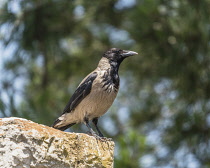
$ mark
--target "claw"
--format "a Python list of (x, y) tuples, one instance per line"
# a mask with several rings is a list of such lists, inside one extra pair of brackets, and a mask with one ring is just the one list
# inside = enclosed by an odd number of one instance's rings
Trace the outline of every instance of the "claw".
[(88, 131), (87, 134), (94, 137), (98, 140), (102, 141), (103, 142), (112, 141), (112, 138), (101, 137), (94, 132), (95, 133), (92, 133)]
[(99, 136), (94, 138), (98, 139), (103, 142), (112, 141), (112, 138), (101, 137)]

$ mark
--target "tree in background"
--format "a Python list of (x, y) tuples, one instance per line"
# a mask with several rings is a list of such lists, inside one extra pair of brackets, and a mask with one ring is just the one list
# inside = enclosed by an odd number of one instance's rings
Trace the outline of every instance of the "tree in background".
[[(161, 0), (115, 1), (67, 1), (63, 0), (57, 1), (53, 0), (37, 1), (33, 0), (23, 1), (6, 0), (1, 4), (0, 15), (0, 31), (1, 45), (5, 47), (5, 51), (1, 55), (0, 111), (2, 117), (9, 116), (15, 116), (27, 118), (39, 123), (50, 125), (61, 112), (69, 98), (83, 77), (95, 68), (102, 52), (112, 47), (134, 50), (140, 53), (122, 65), (120, 72), (122, 86), (116, 101), (107, 114), (101, 118), (102, 126), (108, 137), (113, 137), (116, 144), (116, 150), (115, 167), (175, 167), (186, 168), (208, 167), (210, 163), (210, 146), (209, 142), (210, 112), (210, 74), (209, 57), (210, 47), (209, 0), (198, 1), (194, 0), (175, 0), (169, 1)], [(82, 127), (73, 127), (73, 131), (87, 131)]]

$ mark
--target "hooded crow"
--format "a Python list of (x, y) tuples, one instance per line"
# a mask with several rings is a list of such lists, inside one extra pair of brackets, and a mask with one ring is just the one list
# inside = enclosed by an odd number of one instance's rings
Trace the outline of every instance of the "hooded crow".
[[(106, 113), (112, 104), (116, 97), (118, 92), (120, 81), (118, 73), (119, 66), (124, 59), (130, 56), (136, 55), (137, 53), (133, 51), (129, 51), (113, 48), (104, 53), (96, 69), (84, 78), (77, 88), (64, 109), (62, 115), (53, 123), (52, 127), (63, 131), (68, 128), (75, 124), (80, 123), (84, 123), (88, 128), (91, 134), (92, 135), (98, 137), (98, 136), (103, 137), (103, 135), (99, 129), (97, 125), (99, 117)], [(98, 135), (94, 132), (91, 127), (89, 123), (91, 119), (98, 133)]]

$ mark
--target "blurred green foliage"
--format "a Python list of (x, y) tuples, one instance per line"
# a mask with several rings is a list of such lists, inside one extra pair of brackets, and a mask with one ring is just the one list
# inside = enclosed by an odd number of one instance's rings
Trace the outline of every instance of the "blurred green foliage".
[[(109, 48), (115, 47), (137, 51), (139, 55), (124, 61), (120, 68), (121, 88), (117, 99), (107, 114), (100, 119), (103, 130), (108, 137), (113, 137), (116, 144), (115, 159), (115, 167), (134, 167), (197, 168), (201, 167), (206, 168), (210, 166), (210, 34), (210, 0), (199, 1), (195, 0), (151, 0), (113, 1), (109, 0), (103, 1), (94, 0), (90, 1), (80, 0), (76, 1), (56, 0), (29, 0), (25, 1), (19, 0), (5, 0), (0, 3), (0, 38), (1, 52), (0, 114), (2, 117), (11, 116), (24, 117), (43, 124), (51, 125), (56, 117), (61, 113), (68, 100), (83, 77), (95, 68), (103, 52)], [(79, 126), (72, 127), (73, 131), (85, 132), (86, 128)]]

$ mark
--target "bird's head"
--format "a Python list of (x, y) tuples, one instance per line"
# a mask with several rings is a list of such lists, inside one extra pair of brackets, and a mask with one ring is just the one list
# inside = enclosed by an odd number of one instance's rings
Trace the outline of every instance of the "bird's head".
[(103, 57), (107, 58), (110, 62), (115, 62), (119, 64), (126, 58), (130, 56), (136, 55), (139, 53), (132, 51), (124, 50), (116, 48), (111, 48), (110, 50), (106, 51), (103, 55)]

